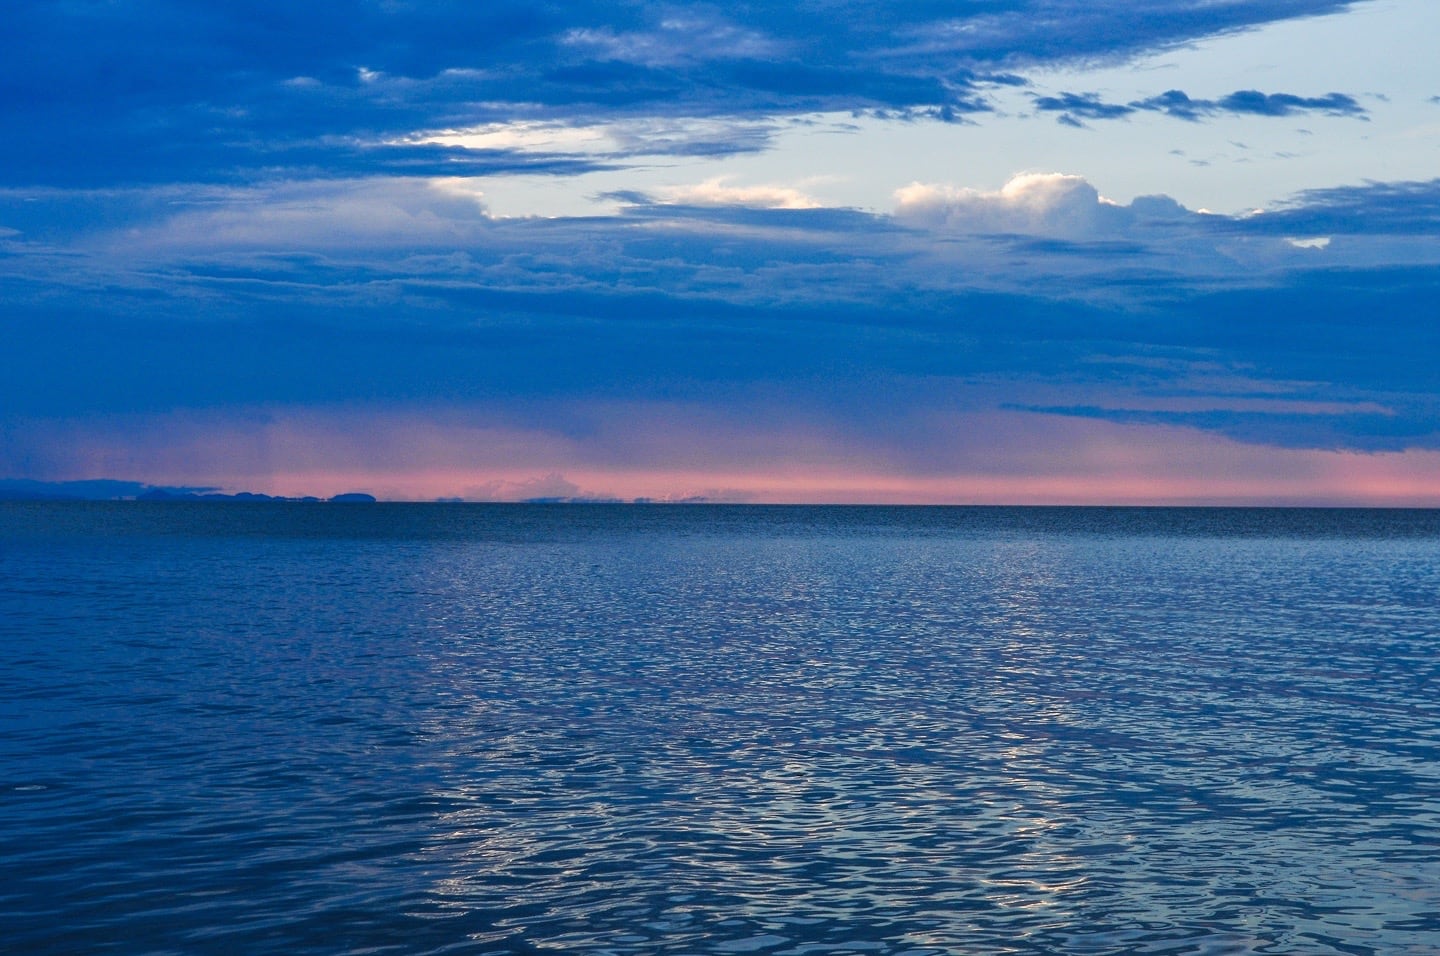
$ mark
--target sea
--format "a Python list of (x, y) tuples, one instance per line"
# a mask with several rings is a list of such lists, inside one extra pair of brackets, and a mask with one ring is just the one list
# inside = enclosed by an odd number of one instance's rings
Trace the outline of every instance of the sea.
[(0, 503), (0, 952), (20, 954), (876, 954), (1432, 954), (1440, 951), (1440, 511), (1364, 510), (98, 502)]

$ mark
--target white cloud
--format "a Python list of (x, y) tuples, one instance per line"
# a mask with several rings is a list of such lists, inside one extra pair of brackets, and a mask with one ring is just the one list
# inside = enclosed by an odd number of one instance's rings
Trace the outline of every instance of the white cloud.
[[(721, 159), (739, 154), (762, 152), (771, 145), (777, 125), (767, 121), (740, 121), (729, 118), (686, 117), (644, 117), (594, 123), (529, 120), (440, 129), (420, 130), (402, 137), (380, 140), (380, 146), (415, 146), (432, 145), (546, 156), (568, 156), (619, 160), (661, 156)], [(645, 167), (629, 167), (625, 172), (632, 177)]]
[(998, 192), (916, 183), (896, 191), (896, 217), (906, 222), (968, 233), (1011, 233), (1069, 238), (1085, 238), (1119, 231), (1129, 217), (1114, 203), (1103, 198), (1091, 184), (1080, 176), (1056, 173), (1026, 173), (1013, 177)]
[(557, 122), (519, 121), (487, 124), (471, 127), (420, 132), (401, 139), (386, 141), (387, 145), (434, 145), (453, 146), (477, 150), (490, 149), (528, 152), (589, 154), (614, 152), (619, 146), (610, 132), (611, 127), (604, 124), (579, 125)]
[(297, 182), (234, 190), (203, 205), (187, 208), (155, 225), (126, 229), (100, 237), (115, 252), (127, 257), (148, 251), (191, 252), (236, 248), (298, 249), (380, 248), (447, 241), (461, 244), (472, 238), (476, 229), (490, 220), (477, 191), (459, 188), (454, 180), (383, 179), (379, 180)]
[(1035, 293), (1103, 302), (1145, 297), (1147, 288), (1181, 278), (1241, 286), (1269, 283), (1293, 269), (1318, 266), (1315, 251), (1326, 246), (1319, 239), (1295, 239), (1237, 229), (1244, 220), (1189, 210), (1168, 196), (1139, 196), (1125, 206), (1107, 199), (1081, 176), (1056, 173), (1026, 173), (1013, 177), (999, 190), (991, 191), (917, 182), (896, 191), (895, 222), (918, 229), (927, 243), (919, 258), (930, 262), (936, 275), (948, 268), (974, 288), (1022, 289)]
[(740, 206), (779, 209), (801, 209), (818, 208), (821, 204), (812, 197), (794, 187), (777, 185), (732, 186), (727, 183), (729, 177), (719, 176), (694, 185), (661, 187), (656, 194), (665, 201), (680, 204), (711, 206)]

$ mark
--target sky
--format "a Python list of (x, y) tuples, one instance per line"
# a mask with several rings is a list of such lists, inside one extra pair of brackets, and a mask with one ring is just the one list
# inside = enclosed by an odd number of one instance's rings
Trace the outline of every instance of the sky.
[(1440, 274), (1440, 6), (1428, 0), (809, 0), (757, 3), (375, 1), (196, 4), (170, 0), (9, 0), (0, 54), (0, 479), (121, 481), (299, 496), (361, 491), (396, 500), (636, 499), (777, 502), (1440, 505)]

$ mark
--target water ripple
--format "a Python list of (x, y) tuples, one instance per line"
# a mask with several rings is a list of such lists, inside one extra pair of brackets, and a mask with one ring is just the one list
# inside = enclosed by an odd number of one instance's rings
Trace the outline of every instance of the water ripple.
[(1440, 935), (1440, 526), (1428, 516), (1286, 513), (1169, 513), (851, 509), (356, 509), (349, 529), (330, 511), (46, 508), (0, 509), (0, 918), (10, 948), (25, 953), (706, 953), (813, 954), (1428, 953)]

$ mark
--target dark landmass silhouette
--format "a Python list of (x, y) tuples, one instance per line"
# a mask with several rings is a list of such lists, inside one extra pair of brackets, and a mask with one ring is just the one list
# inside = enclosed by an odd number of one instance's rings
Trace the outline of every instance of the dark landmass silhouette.
[[(0, 501), (114, 501), (238, 503), (271, 502), (330, 503), (344, 504), (377, 502), (376, 496), (363, 492), (348, 492), (325, 498), (314, 496), (288, 497), (249, 492), (225, 493), (216, 487), (198, 486), (158, 486), (141, 482), (113, 479), (93, 479), (69, 481), (47, 481), (31, 479), (0, 479)], [(737, 502), (697, 495), (681, 498), (661, 498), (641, 497), (630, 499), (606, 496), (548, 496), (523, 499), (520, 504), (654, 504), (658, 505), (728, 503)], [(463, 503), (465, 498), (437, 498), (436, 503)]]
[(213, 487), (179, 487), (155, 486), (138, 482), (109, 479), (51, 482), (28, 479), (0, 479), (0, 500), (51, 501), (115, 501), (249, 503), (257, 502), (346, 503), (374, 503), (378, 499), (364, 492), (349, 492), (326, 498), (313, 496), (287, 497), (248, 492), (224, 493)]

